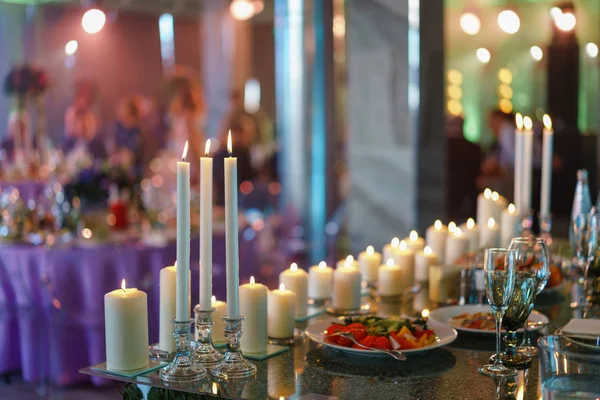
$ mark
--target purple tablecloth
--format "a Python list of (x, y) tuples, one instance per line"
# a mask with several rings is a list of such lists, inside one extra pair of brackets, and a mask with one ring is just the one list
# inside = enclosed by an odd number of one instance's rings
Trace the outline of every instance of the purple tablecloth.
[[(92, 248), (52, 248), (25, 246), (0, 246), (0, 373), (21, 368), (24, 379), (28, 381), (48, 381), (61, 385), (65, 385), (88, 379), (85, 375), (77, 374), (78, 369), (105, 361), (104, 314), (104, 294), (119, 287), (122, 278), (126, 279), (128, 287), (135, 287), (146, 292), (148, 296), (150, 344), (158, 341), (159, 272), (164, 266), (173, 264), (176, 251), (174, 243), (163, 247), (151, 247), (139, 245), (110, 245)], [(259, 266), (256, 246), (258, 235), (240, 235), (241, 280), (245, 280), (252, 274), (258, 275)], [(225, 299), (225, 240), (223, 235), (214, 237), (213, 293), (220, 299)], [(196, 304), (198, 297), (198, 262), (192, 261), (192, 300)], [(193, 240), (191, 247), (192, 260), (198, 259), (198, 240)]]

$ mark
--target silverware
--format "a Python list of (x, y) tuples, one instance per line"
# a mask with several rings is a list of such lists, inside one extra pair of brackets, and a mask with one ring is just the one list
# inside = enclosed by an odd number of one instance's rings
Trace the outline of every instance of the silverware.
[(342, 337), (349, 340), (360, 347), (377, 352), (383, 353), (388, 355), (394, 358), (399, 361), (406, 361), (406, 355), (398, 350), (390, 350), (380, 349), (364, 345), (358, 342), (351, 333), (347, 332), (338, 332), (326, 336), (325, 339), (337, 336)]

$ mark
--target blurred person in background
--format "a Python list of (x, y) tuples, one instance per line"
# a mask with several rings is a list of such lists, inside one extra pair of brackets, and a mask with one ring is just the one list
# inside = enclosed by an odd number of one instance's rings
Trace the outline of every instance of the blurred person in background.
[(505, 113), (499, 109), (494, 109), (490, 112), (488, 120), (489, 125), (495, 140), (484, 160), (481, 167), (483, 176), (509, 176), (512, 172), (514, 164), (515, 144), (514, 138), (515, 124), (515, 116), (510, 113)]
[(115, 151), (111, 154), (111, 158), (116, 158), (119, 163), (131, 167), (137, 177), (141, 176), (143, 171), (142, 166), (144, 147), (142, 146), (143, 136), (141, 108), (140, 106), (141, 96), (135, 96), (120, 101), (117, 110), (117, 120), (115, 124)]

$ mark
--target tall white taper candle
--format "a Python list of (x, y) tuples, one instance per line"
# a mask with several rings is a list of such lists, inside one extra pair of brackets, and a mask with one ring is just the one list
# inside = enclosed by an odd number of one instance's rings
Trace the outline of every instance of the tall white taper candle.
[(532, 199), (532, 180), (533, 158), (533, 139), (532, 120), (527, 115), (523, 120), (524, 127), (523, 136), (523, 166), (522, 197), (523, 199), (521, 208), (517, 207), (517, 209), (522, 215), (526, 215), (530, 212)]
[(188, 142), (186, 141), (182, 156), (182, 161), (177, 163), (177, 241), (176, 249), (177, 265), (176, 300), (176, 317), (177, 321), (186, 321), (190, 319), (188, 291), (189, 253), (190, 239), (190, 164), (185, 161), (188, 149)]
[(225, 184), (225, 208), (226, 230), (226, 266), (227, 312), (229, 318), (237, 318), (239, 314), (239, 262), (238, 239), (238, 217), (237, 166), (237, 158), (232, 156), (232, 146), (231, 131), (229, 131), (227, 143), (227, 148), (230, 156), (224, 160)]
[(213, 161), (211, 157), (208, 157), (210, 149), (210, 139), (208, 139), (205, 148), (205, 157), (201, 157), (200, 162), (201, 171), (200, 178), (200, 266), (199, 287), (200, 299), (199, 303), (202, 310), (210, 310), (211, 306), (212, 286), (212, 200), (213, 178)]
[(554, 132), (552, 128), (552, 122), (550, 117), (546, 113), (543, 118), (544, 127), (543, 134), (542, 170), (541, 189), (541, 203), (540, 212), (542, 217), (546, 217), (550, 215), (551, 194), (552, 172), (553, 144), (553, 140)]

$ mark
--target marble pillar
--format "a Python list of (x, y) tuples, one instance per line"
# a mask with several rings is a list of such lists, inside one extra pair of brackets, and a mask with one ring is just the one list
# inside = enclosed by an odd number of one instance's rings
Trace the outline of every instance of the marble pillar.
[(443, 0), (422, 1), (416, 0), (364, 0), (357, 2), (346, 2), (347, 18), (346, 22), (348, 77), (348, 123), (349, 133), (347, 152), (351, 189), (348, 201), (349, 232), (354, 250), (364, 249), (369, 244), (380, 247), (394, 236), (403, 237), (412, 229), (419, 229), (424, 234), (423, 228), (437, 218), (444, 218), (444, 143)]

